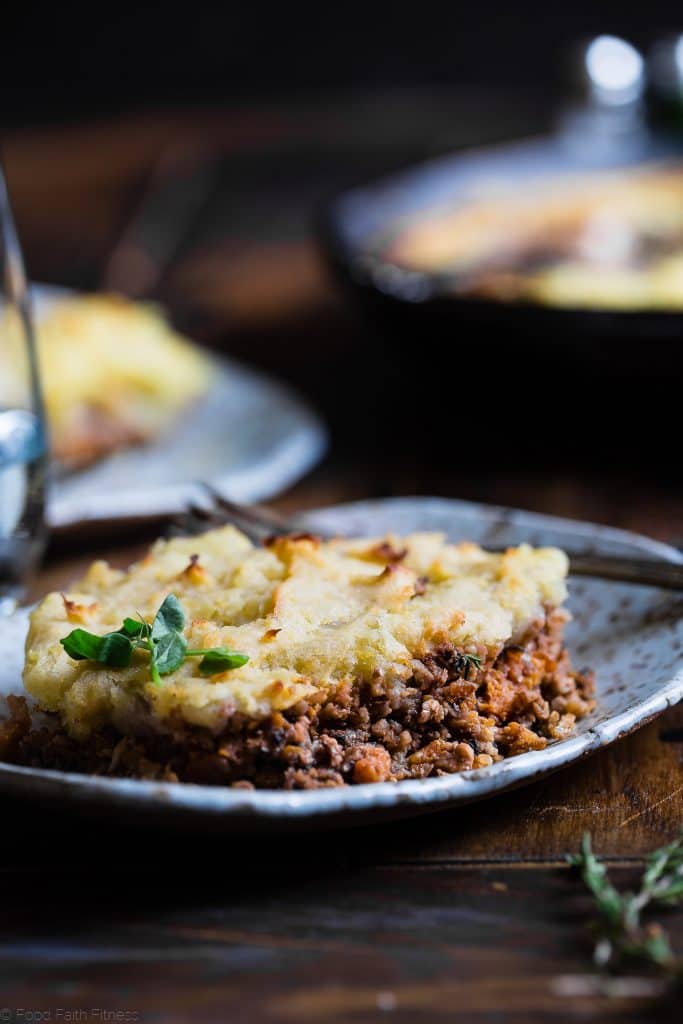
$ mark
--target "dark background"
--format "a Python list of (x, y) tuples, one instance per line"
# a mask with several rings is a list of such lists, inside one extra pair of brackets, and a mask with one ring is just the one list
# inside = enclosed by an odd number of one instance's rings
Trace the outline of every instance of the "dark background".
[(418, 4), (185, 4), (13, 5), (3, 12), (3, 58), (0, 62), (0, 125), (4, 125), (6, 166), (31, 275), (35, 279), (87, 290), (108, 286), (107, 268), (168, 152), (210, 151), (211, 178), (190, 229), (147, 298), (159, 299), (190, 336), (291, 381), (321, 411), (331, 429), (333, 443), (327, 468), (334, 479), (366, 466), (357, 488), (366, 494), (370, 476), (379, 493), (435, 492), (539, 507), (537, 469), (549, 466), (591, 492), (597, 485), (612, 504), (637, 473), (642, 496), (679, 491), (681, 461), (670, 454), (677, 439), (681, 360), (676, 342), (653, 343), (646, 330), (628, 345), (615, 337), (606, 349), (583, 329), (560, 340), (553, 330), (530, 337), (510, 319), (486, 327), (462, 322), (442, 325), (370, 314), (328, 273), (313, 225), (331, 196), (349, 185), (441, 153), (549, 131), (572, 97), (571, 52), (578, 42), (600, 32), (620, 33), (646, 51), (654, 39), (683, 28), (676, 4), (496, 2), (442, 3), (426, 0)]
[(0, 75), (2, 118), (5, 123), (22, 124), (151, 106), (203, 101), (222, 102), (299, 93), (311, 98), (316, 91), (344, 88), (456, 84), (490, 88), (513, 88), (543, 95), (548, 104), (558, 97), (562, 85), (565, 50), (572, 40), (602, 32), (620, 33), (643, 47), (660, 34), (680, 28), (679, 5), (672, 2), (541, 2), (537, 0), (458, 2), (306, 4), (244, 3), (212, 3), (206, 1), (180, 4), (5, 4)]

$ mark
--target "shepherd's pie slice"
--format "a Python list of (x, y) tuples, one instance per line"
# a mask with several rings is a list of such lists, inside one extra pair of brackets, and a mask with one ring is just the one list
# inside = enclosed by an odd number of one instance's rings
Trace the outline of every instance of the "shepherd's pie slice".
[[(449, 544), (438, 534), (322, 542), (312, 535), (285, 536), (258, 548), (231, 526), (196, 537), (157, 542), (145, 559), (123, 572), (98, 561), (67, 594), (51, 593), (33, 613), (27, 642), (24, 681), (27, 692), (60, 723), (56, 732), (31, 730), (21, 705), (15, 701), (14, 731), (4, 756), (73, 770), (229, 784), (300, 788), (420, 777), (484, 766), (505, 756), (544, 746), (549, 739), (565, 736), (591, 707), (591, 680), (574, 673), (562, 642), (567, 558), (559, 549), (522, 546), (494, 555), (471, 543)], [(119, 629), (126, 618), (150, 624), (171, 593), (186, 617), (180, 643), (190, 651), (173, 671), (154, 682), (147, 648), (135, 649), (127, 668), (72, 658), (60, 641), (76, 628), (99, 637)], [(240, 652), (247, 662), (202, 676), (201, 653), (210, 648)]]

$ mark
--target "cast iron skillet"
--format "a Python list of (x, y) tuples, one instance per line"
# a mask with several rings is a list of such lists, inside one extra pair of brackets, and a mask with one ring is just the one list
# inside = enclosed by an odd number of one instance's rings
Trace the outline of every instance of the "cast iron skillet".
[(467, 322), (520, 335), (572, 339), (573, 345), (590, 343), (594, 352), (603, 342), (610, 351), (614, 342), (666, 341), (667, 360), (674, 354), (669, 343), (683, 334), (683, 313), (671, 311), (621, 311), (550, 307), (529, 303), (473, 299), (453, 294), (453, 275), (442, 275), (404, 270), (384, 260), (374, 240), (390, 234), (403, 220), (465, 194), (474, 182), (491, 178), (508, 184), (565, 173), (622, 167), (683, 155), (683, 144), (669, 140), (647, 138), (618, 156), (595, 145), (570, 145), (566, 139), (549, 137), (477, 150), (428, 162), (352, 189), (331, 200), (318, 222), (324, 252), (343, 282), (377, 309), (401, 311), (412, 321), (453, 326)]

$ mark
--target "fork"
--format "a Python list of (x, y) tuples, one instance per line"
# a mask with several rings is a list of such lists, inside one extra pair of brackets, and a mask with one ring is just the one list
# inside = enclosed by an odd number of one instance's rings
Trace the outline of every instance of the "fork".
[[(286, 517), (262, 506), (236, 503), (226, 498), (210, 485), (202, 483), (201, 487), (207, 498), (207, 503), (192, 502), (188, 506), (186, 513), (175, 522), (176, 532), (200, 533), (215, 526), (231, 524), (239, 528), (254, 542), (261, 543), (269, 537), (298, 532), (310, 532), (310, 527), (293, 517)], [(679, 563), (617, 555), (603, 555), (588, 551), (567, 551), (571, 575), (657, 587), (677, 591), (683, 590), (683, 562)], [(315, 533), (323, 539), (330, 539), (332, 535), (316, 529)], [(503, 552), (506, 548), (486, 548), (495, 553)]]

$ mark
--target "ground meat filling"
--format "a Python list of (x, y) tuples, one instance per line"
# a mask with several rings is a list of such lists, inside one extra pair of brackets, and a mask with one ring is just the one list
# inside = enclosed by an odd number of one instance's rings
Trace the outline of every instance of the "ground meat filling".
[(549, 740), (565, 738), (578, 719), (592, 710), (593, 676), (573, 671), (561, 638), (566, 614), (553, 609), (518, 644), (504, 648), (496, 657), (477, 663), (453, 646), (443, 645), (413, 664), (413, 677), (407, 682), (376, 677), (359, 685), (343, 684), (334, 693), (273, 714), (261, 722), (235, 715), (220, 736), (179, 722), (169, 724), (168, 731), (141, 738), (121, 737), (112, 728), (94, 735), (85, 743), (77, 743), (58, 730), (34, 729), (24, 698), (9, 698), (10, 718), (0, 726), (0, 758), (13, 763), (105, 775), (244, 787), (302, 789), (428, 777), (488, 766), (501, 758), (545, 747)]

